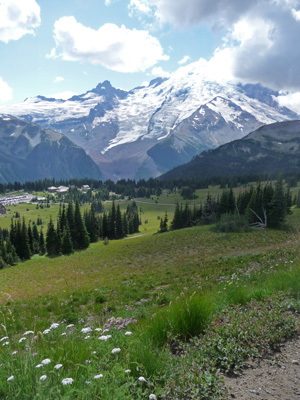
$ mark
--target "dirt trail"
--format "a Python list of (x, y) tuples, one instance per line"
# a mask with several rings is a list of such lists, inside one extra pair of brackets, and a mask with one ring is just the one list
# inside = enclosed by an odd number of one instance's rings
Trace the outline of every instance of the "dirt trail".
[(263, 360), (257, 360), (249, 362), (246, 369), (243, 370), (240, 376), (236, 377), (224, 377), (227, 388), (233, 388), (229, 392), (227, 399), (248, 400), (293, 400), (300, 399), (300, 335), (292, 340), (281, 344), (280, 351)]

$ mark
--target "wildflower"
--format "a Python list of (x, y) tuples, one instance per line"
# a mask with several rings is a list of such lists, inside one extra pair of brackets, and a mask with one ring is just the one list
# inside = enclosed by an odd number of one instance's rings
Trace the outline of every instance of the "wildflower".
[(18, 352), (19, 351), (14, 351), (13, 350), (12, 355), (16, 355)]
[(108, 336), (102, 335), (104, 336), (100, 336), (99, 339), (99, 340), (106, 341), (112, 337), (111, 335), (106, 335)]
[(155, 394), (150, 394), (149, 396), (149, 400), (151, 399), (152, 400), (157, 400), (157, 398)]
[(74, 379), (72, 378), (64, 378), (61, 383), (64, 385), (68, 385), (73, 383), (74, 381)]
[(52, 361), (50, 359), (45, 359), (40, 362), (44, 365), (50, 364), (49, 363)]
[(90, 327), (86, 327), (88, 328), (82, 328), (81, 331), (83, 333), (88, 333), (92, 331), (92, 328)]
[(86, 340), (90, 338), (90, 335), (87, 335), (84, 339)]
[(69, 326), (68, 324), (66, 328), (69, 328), (74, 327), (74, 324), (69, 324)]
[(142, 376), (137, 379), (141, 382), (147, 382), (145, 378)]
[(95, 331), (100, 332), (102, 331), (102, 328), (95, 328)]
[(37, 356), (37, 353), (35, 352), (36, 353), (32, 353), (32, 355), (33, 357)]
[(91, 382), (89, 381), (85, 381), (86, 386), (87, 385), (91, 384)]
[(25, 336), (26, 336), (30, 334), (34, 334), (34, 332), (30, 330), (28, 331), (27, 331), (22, 335)]
[(126, 369), (125, 372), (126, 374), (131, 373), (131, 370), (130, 369)]
[(9, 336), (6, 336), (2, 338), (1, 337), (0, 342), (1, 342), (9, 338), (7, 337)]
[(43, 367), (43, 364), (37, 364), (35, 368), (39, 368)]
[(7, 382), (14, 380), (14, 376), (13, 375), (11, 376), (7, 379)]
[(121, 349), (119, 348), (115, 348), (110, 352), (113, 354), (115, 354), (120, 353)]
[(100, 375), (96, 375), (95, 374), (94, 379), (98, 380), (97, 379), (103, 378), (103, 374), (98, 374)]
[(26, 339), (27, 338), (23, 337), (19, 340), (19, 344), (20, 343), (26, 340)]
[(96, 351), (93, 351), (92, 354), (95, 354), (93, 355), (97, 354)]
[(109, 329), (105, 329), (104, 328), (103, 333), (105, 333), (109, 332)]
[(128, 336), (132, 335), (132, 332), (128, 331), (124, 333), (126, 334), (124, 335)]
[(91, 361), (89, 360), (85, 360), (86, 365), (87, 364), (91, 364)]
[(64, 365), (60, 364), (56, 364), (54, 367), (54, 369), (58, 370)]
[(64, 332), (60, 335), (62, 336), (66, 336), (66, 332)]
[(50, 329), (45, 329), (43, 332), (43, 334), (48, 334), (50, 331)]
[(52, 329), (56, 329), (59, 325), (59, 323), (52, 323), (50, 327), (50, 331)]
[(9, 344), (8, 340), (7, 342), (5, 342), (1, 345), (4, 346), (5, 346)]
[(45, 381), (47, 377), (46, 375), (42, 375), (39, 380), (41, 381)]

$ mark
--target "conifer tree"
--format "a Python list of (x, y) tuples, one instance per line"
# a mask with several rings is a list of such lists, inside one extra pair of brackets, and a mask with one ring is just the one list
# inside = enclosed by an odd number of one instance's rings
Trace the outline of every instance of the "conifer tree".
[(117, 206), (116, 215), (115, 230), (116, 234), (115, 235), (116, 239), (120, 239), (124, 237), (123, 227), (122, 220), (122, 215), (121, 213), (119, 203)]
[(21, 230), (21, 235), (20, 252), (20, 258), (26, 260), (30, 259), (31, 255), (29, 240), (28, 236), (28, 232), (25, 221), (25, 218), (23, 217), (22, 225)]
[(67, 223), (66, 225), (63, 232), (62, 239), (62, 254), (71, 254), (73, 251), (73, 247), (70, 231)]
[(72, 237), (72, 239), (73, 245), (75, 249), (86, 249), (89, 245), (90, 241), (88, 233), (85, 226), (81, 215), (79, 201), (77, 196), (75, 203), (74, 222), (75, 229), (76, 235), (75, 233), (75, 238), (74, 242)]
[(50, 216), (50, 220), (48, 224), (47, 234), (46, 235), (46, 249), (49, 256), (57, 255), (58, 254), (57, 249), (57, 242), (56, 231), (52, 220), (52, 216)]
[(276, 227), (280, 225), (284, 220), (287, 213), (287, 207), (286, 200), (283, 188), (283, 182), (281, 177), (280, 176), (276, 183), (274, 194), (270, 204), (269, 218), (268, 222), (268, 226), (272, 227)]

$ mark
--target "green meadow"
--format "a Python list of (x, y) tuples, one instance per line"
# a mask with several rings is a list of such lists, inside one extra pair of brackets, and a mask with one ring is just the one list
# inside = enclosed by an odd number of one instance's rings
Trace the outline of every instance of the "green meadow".
[[(299, 256), (300, 228), (300, 209), (294, 208), (282, 230), (252, 230), (244, 233), (215, 233), (209, 225), (158, 234), (159, 220), (167, 211), (170, 223), (173, 216), (176, 201), (182, 201), (178, 194), (165, 193), (158, 198), (137, 200), (142, 222), (139, 234), (116, 241), (93, 243), (87, 250), (60, 257), (35, 256), (30, 260), (0, 271), (0, 398), (15, 399), (224, 399), (226, 394), (219, 371), (236, 373), (250, 357), (258, 357), (276, 347), (280, 341), (294, 335), (298, 326), (296, 315), (300, 309), (300, 261)], [(43, 219), (45, 233), (48, 218), (57, 216), (59, 205), (51, 204), (50, 208), (36, 209), (36, 204), (9, 206), (10, 211), (0, 218), (0, 228), (8, 228), (13, 214), (17, 211), (28, 220)], [(208, 190), (197, 192), (199, 197), (190, 203), (198, 203), (207, 196)], [(121, 209), (126, 209), (128, 201), (120, 201)], [(209, 188), (211, 195), (221, 191), (217, 188)], [(106, 201), (103, 206), (108, 207), (112, 204)]]

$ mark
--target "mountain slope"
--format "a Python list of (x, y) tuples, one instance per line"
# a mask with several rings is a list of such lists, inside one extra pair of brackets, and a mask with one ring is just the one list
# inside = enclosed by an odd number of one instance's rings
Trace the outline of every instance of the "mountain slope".
[(0, 115), (0, 182), (5, 183), (15, 181), (25, 182), (27, 179), (32, 181), (45, 178), (66, 179), (74, 177), (89, 177), (99, 179), (101, 176), (99, 169), (89, 156), (83, 150), (61, 134), (18, 119), (8, 115)]
[(287, 172), (295, 172), (300, 173), (300, 120), (296, 121), (289, 121), (271, 124), (261, 127), (240, 140), (236, 140), (221, 146), (219, 148), (205, 152), (193, 158), (193, 160), (186, 164), (175, 168), (160, 177), (160, 179), (167, 180), (187, 178), (185, 179), (196, 179), (207, 178), (213, 176), (226, 175), (228, 176), (246, 174), (253, 174)]
[(106, 178), (140, 178), (158, 175), (177, 165), (190, 160), (193, 156), (206, 149), (217, 147), (232, 140), (240, 138), (262, 125), (285, 120), (298, 119), (297, 114), (279, 105), (276, 99), (279, 93), (258, 85), (243, 85), (228, 81), (212, 81), (201, 66), (201, 62), (196, 62), (175, 71), (169, 79), (156, 78), (148, 86), (138, 87), (128, 92), (113, 88), (108, 81), (101, 83), (94, 89), (82, 95), (73, 97), (68, 100), (57, 100), (40, 96), (26, 100), (20, 104), (0, 108), (0, 112), (12, 114), (20, 118), (37, 123), (47, 128), (61, 132), (75, 143), (85, 149), (100, 168)]

